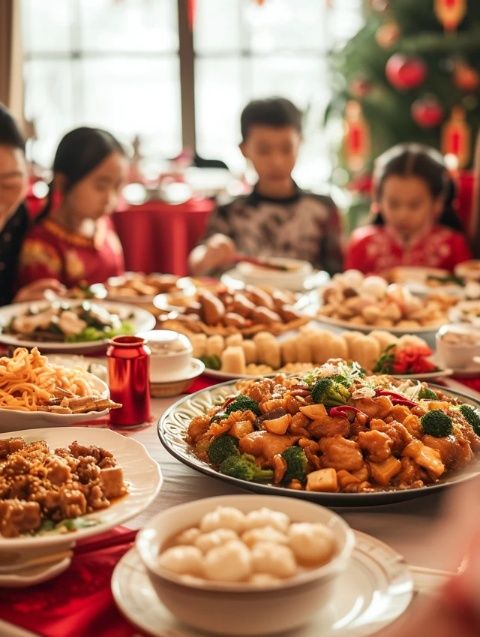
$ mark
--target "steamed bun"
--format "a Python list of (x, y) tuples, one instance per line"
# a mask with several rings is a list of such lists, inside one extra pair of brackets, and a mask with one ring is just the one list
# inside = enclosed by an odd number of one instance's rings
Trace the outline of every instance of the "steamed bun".
[(223, 545), (210, 550), (204, 558), (204, 573), (206, 578), (210, 580), (217, 581), (239, 582), (246, 579), (250, 576), (252, 569), (252, 558), (249, 549), (239, 540), (230, 541)]
[(320, 565), (326, 563), (331, 557), (335, 549), (335, 541), (334, 536), (331, 530), (323, 524), (299, 523), (293, 523), (290, 527), (288, 532), (289, 540), (289, 545), (297, 559), (300, 563)]

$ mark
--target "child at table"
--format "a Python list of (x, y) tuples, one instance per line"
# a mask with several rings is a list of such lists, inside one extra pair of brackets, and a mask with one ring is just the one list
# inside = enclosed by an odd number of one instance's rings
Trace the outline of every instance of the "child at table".
[[(18, 257), (21, 246), (28, 229), (29, 223), (28, 212), (23, 202), (28, 188), (28, 176), (25, 155), (25, 143), (22, 135), (13, 117), (4, 106), (0, 103), (0, 306), (9, 303), (13, 300), (16, 291), (15, 282), (17, 275)], [(17, 292), (15, 300), (20, 301), (41, 298), (46, 289), (50, 289), (57, 293), (62, 291), (61, 287), (58, 282), (50, 279), (41, 279)]]
[(58, 146), (53, 165), (54, 176), (45, 208), (25, 240), (20, 258), (19, 283), (24, 284), (45, 276), (53, 277), (68, 287), (104, 282), (110, 277), (123, 273), (124, 265), (122, 248), (109, 216), (115, 209), (121, 189), (126, 177), (128, 165), (123, 147), (109, 132), (95, 128), (81, 127), (66, 134)]
[(452, 271), (457, 264), (470, 258), (470, 250), (462, 233), (460, 223), (453, 209), (455, 190), (440, 154), (428, 147), (416, 144), (402, 144), (394, 147), (379, 157), (375, 166), (373, 184), (376, 213), (373, 223), (354, 231), (347, 247), (345, 267), (357, 269), (365, 273), (381, 273), (398, 266), (424, 266)]
[(203, 242), (192, 251), (189, 260), (191, 271), (197, 275), (211, 274), (226, 268), (232, 263), (237, 252), (250, 256), (259, 257), (281, 256), (307, 260), (315, 267), (333, 273), (341, 270), (342, 260), (340, 241), (340, 222), (337, 210), (332, 200), (326, 196), (315, 195), (301, 190), (293, 180), (292, 175), (301, 143), (301, 112), (289, 101), (281, 97), (251, 101), (244, 109), (241, 115), (241, 129), (242, 139), (240, 149), (244, 157), (251, 162), (259, 177), (251, 194), (234, 199), (231, 203), (218, 207), (209, 220)]

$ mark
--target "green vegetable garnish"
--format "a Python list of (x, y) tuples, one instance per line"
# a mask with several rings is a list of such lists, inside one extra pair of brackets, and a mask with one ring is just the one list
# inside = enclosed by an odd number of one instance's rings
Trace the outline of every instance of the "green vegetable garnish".
[(445, 437), (451, 435), (453, 432), (453, 423), (451, 418), (441, 410), (435, 409), (437, 410), (432, 410), (423, 415), (421, 419), (421, 423), (424, 433), (436, 437)]

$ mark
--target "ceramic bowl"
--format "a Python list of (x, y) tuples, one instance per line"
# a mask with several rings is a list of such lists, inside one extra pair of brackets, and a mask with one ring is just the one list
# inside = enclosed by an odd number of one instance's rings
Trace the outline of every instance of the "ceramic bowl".
[[(322, 607), (327, 605), (334, 593), (336, 580), (348, 565), (355, 542), (353, 531), (337, 514), (319, 505), (293, 498), (249, 494), (223, 496), (204, 499), (173, 507), (155, 516), (137, 536), (136, 545), (156, 593), (163, 604), (182, 622), (205, 632), (226, 636), (260, 636), (291, 630), (306, 624)], [(302, 572), (278, 584), (261, 587), (246, 583), (228, 584), (197, 579), (187, 580), (158, 566), (157, 559), (161, 548), (168, 539), (183, 529), (196, 525), (204, 514), (219, 506), (232, 506), (246, 512), (265, 507), (288, 514), (292, 522), (321, 522), (333, 531), (337, 544), (337, 550), (333, 558), (323, 566)]]
[(309, 262), (294, 259), (280, 258), (269, 258), (269, 262), (288, 268), (284, 270), (275, 270), (262, 267), (245, 262), (238, 263), (237, 270), (243, 281), (248, 284), (294, 290), (302, 289), (305, 278), (313, 273), (313, 268)]
[(159, 383), (181, 380), (185, 378), (189, 373), (190, 366), (193, 349), (189, 339), (183, 334), (170, 330), (152, 330), (138, 335), (144, 338), (151, 351), (150, 362), (150, 381), (153, 383), (161, 382)]
[(191, 358), (187, 369), (184, 373), (184, 377), (178, 380), (163, 381), (157, 382), (150, 381), (150, 393), (152, 397), (161, 398), (177, 396), (186, 392), (192, 384), (194, 380), (204, 372), (205, 366), (203, 362), (195, 358)]
[(444, 366), (454, 369), (470, 368), (474, 362), (474, 358), (480, 355), (480, 329), (467, 324), (448, 324), (441, 327), (438, 331), (436, 337), (436, 346), (437, 354)]

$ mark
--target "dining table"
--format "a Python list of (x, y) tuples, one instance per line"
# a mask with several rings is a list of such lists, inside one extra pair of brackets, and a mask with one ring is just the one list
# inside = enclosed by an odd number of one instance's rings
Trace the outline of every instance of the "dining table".
[[(99, 566), (94, 559), (90, 566), (71, 566), (70, 570), (80, 569), (82, 579), (86, 581), (87, 602), (70, 598), (78, 594), (78, 587), (69, 592), (69, 585), (62, 583), (62, 578), (68, 579), (69, 570), (55, 580), (26, 589), (0, 589), (0, 637), (31, 637), (35, 635), (43, 637), (144, 637), (144, 633), (126, 620), (116, 608), (110, 589), (110, 577), (116, 561), (133, 545), (135, 533), (154, 515), (176, 505), (207, 497), (238, 494), (248, 492), (224, 481), (207, 476), (180, 462), (163, 447), (158, 435), (158, 423), (166, 409), (182, 397), (151, 399), (151, 421), (134, 428), (115, 428), (117, 432), (133, 438), (144, 445), (150, 454), (159, 464), (163, 478), (163, 484), (157, 497), (142, 513), (115, 530), (127, 535), (127, 544), (115, 555), (115, 543), (108, 539), (106, 545), (110, 553), (107, 561)], [(445, 531), (442, 515), (444, 490), (422, 496), (384, 505), (335, 508), (336, 512), (344, 518), (352, 528), (373, 536), (391, 547), (401, 555), (417, 574), (417, 598), (431, 590), (429, 573), (452, 567), (447, 563), (442, 536)], [(54, 617), (43, 617), (45, 601), (52, 594), (59, 605)], [(201, 377), (194, 384), (190, 392), (207, 387), (210, 383)], [(99, 569), (95, 577), (102, 579), (97, 592), (90, 569)], [(38, 610), (38, 620), (28, 612), (32, 607)], [(5, 604), (11, 604), (12, 612), (5, 611)], [(99, 424), (87, 426), (109, 426), (108, 421)], [(422, 572), (427, 577), (422, 586)], [(90, 595), (88, 589), (91, 584), (94, 592)], [(63, 613), (70, 613), (67, 620)], [(84, 616), (88, 607), (88, 618)], [(63, 623), (59, 623), (59, 613)]]

